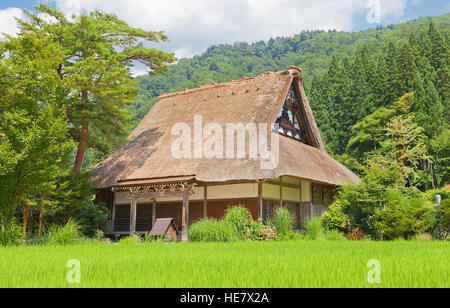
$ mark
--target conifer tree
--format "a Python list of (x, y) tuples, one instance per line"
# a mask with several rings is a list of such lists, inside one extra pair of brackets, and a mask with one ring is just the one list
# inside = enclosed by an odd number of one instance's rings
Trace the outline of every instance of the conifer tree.
[[(71, 136), (76, 141), (78, 146), (74, 166), (74, 173), (80, 173), (85, 153), (87, 147), (102, 147), (105, 143), (109, 144), (118, 145), (128, 133), (130, 115), (125, 107), (132, 102), (137, 94), (135, 83), (130, 73), (130, 69), (136, 61), (148, 67), (149, 71), (153, 73), (163, 72), (167, 70), (167, 64), (176, 61), (173, 55), (151, 48), (144, 47), (143, 42), (159, 42), (168, 40), (163, 32), (145, 31), (141, 29), (131, 27), (114, 15), (96, 11), (86, 15), (67, 17), (60, 11), (52, 9), (42, 4), (36, 8), (40, 14), (27, 13), (30, 20), (19, 20), (21, 35), (32, 34), (38, 37), (45, 38), (49, 37), (51, 41), (57, 44), (62, 52), (57, 70), (60, 79), (71, 86), (71, 103), (60, 107), (65, 109), (69, 122)], [(51, 21), (46, 23), (41, 14), (46, 15)]]
[(449, 55), (448, 56), (447, 46), (440, 32), (436, 28), (433, 22), (431, 20), (428, 31), (428, 36), (431, 43), (430, 47), (431, 47), (430, 57), (429, 57), (431, 64), (436, 70), (440, 69), (442, 64), (442, 60), (447, 60)]
[(425, 85), (420, 73), (418, 73), (414, 81), (414, 99), (411, 110), (415, 115), (416, 121), (425, 129), (425, 133), (429, 138), (435, 137), (439, 134), (443, 127), (444, 115), (444, 109), (440, 100), (438, 92), (431, 81), (427, 80)]
[(414, 54), (411, 48), (408, 44), (404, 44), (399, 54), (398, 63), (400, 82), (400, 91), (404, 93), (408, 92), (412, 89), (415, 76), (417, 72), (417, 67), (416, 67)]

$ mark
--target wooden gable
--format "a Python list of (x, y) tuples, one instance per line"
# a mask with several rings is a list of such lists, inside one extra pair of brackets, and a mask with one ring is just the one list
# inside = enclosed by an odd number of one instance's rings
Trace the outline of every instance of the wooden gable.
[(311, 126), (307, 119), (308, 119), (305, 113), (305, 109), (296, 90), (293, 84), (290, 88), (287, 96), (278, 118), (276, 122), (279, 126), (278, 133), (282, 135), (296, 140), (310, 146), (318, 147), (314, 144), (310, 129)]

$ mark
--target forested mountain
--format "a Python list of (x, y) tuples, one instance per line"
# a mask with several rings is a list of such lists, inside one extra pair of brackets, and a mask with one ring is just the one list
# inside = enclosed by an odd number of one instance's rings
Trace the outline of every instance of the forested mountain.
[[(182, 59), (176, 64), (170, 66), (169, 72), (158, 75), (148, 75), (137, 77), (140, 91), (139, 96), (132, 108), (136, 115), (135, 119), (138, 123), (155, 102), (160, 93), (174, 92), (213, 82), (223, 82), (232, 79), (239, 79), (245, 76), (256, 76), (265, 72), (281, 70), (293, 65), (303, 68), (308, 89), (314, 75), (321, 75), (327, 71), (334, 55), (339, 60), (353, 56), (363, 45), (371, 56), (382, 55), (391, 41), (396, 47), (408, 42), (411, 33), (417, 34), (427, 30), (431, 19), (439, 30), (447, 32), (450, 27), (450, 13), (437, 17), (420, 19), (406, 23), (351, 33), (332, 31), (305, 31), (292, 37), (280, 37), (251, 44), (245, 43), (237, 43), (230, 45), (211, 46), (206, 52), (188, 59)], [(318, 102), (312, 101), (313, 105)]]

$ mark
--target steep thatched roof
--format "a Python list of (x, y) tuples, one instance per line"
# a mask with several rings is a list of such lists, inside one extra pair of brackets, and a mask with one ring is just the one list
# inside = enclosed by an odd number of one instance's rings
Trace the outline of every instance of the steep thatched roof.
[[(123, 182), (149, 179), (188, 176), (194, 176), (197, 181), (206, 182), (218, 182), (254, 180), (260, 180), (282, 176), (291, 176), (317, 182), (340, 185), (348, 181), (359, 182), (358, 177), (348, 169), (327, 155), (302, 84), (302, 73), (300, 69), (292, 67), (287, 70), (220, 84), (215, 84), (172, 94), (162, 95), (156, 104), (129, 137), (130, 141), (109, 157), (91, 170), (98, 188), (108, 188)], [(275, 123), (282, 108), (289, 90), (293, 84), (303, 104), (308, 128), (311, 133), (315, 147), (309, 146), (288, 137), (280, 136), (280, 158), (278, 167), (274, 170), (262, 170), (258, 159), (174, 159), (171, 154), (171, 145), (178, 136), (171, 135), (171, 129), (174, 124), (183, 122), (194, 128), (194, 115), (201, 115), (204, 123), (217, 123), (225, 127), (227, 123)]]

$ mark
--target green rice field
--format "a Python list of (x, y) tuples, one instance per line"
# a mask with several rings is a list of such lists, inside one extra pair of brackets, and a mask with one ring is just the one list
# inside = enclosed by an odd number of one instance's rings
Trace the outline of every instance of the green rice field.
[[(446, 242), (400, 242), (294, 241), (293, 242), (229, 243), (127, 244), (84, 244), (76, 246), (37, 246), (0, 248), (0, 287), (155, 287), (200, 288), (204, 287), (221, 288), (247, 288), (350, 287), (450, 287), (450, 244)], [(67, 262), (73, 259), (80, 260), (80, 284), (69, 284), (66, 279), (70, 270), (67, 266)], [(379, 260), (381, 267), (380, 283), (369, 284), (367, 280), (369, 269), (367, 264), (370, 259)]]

